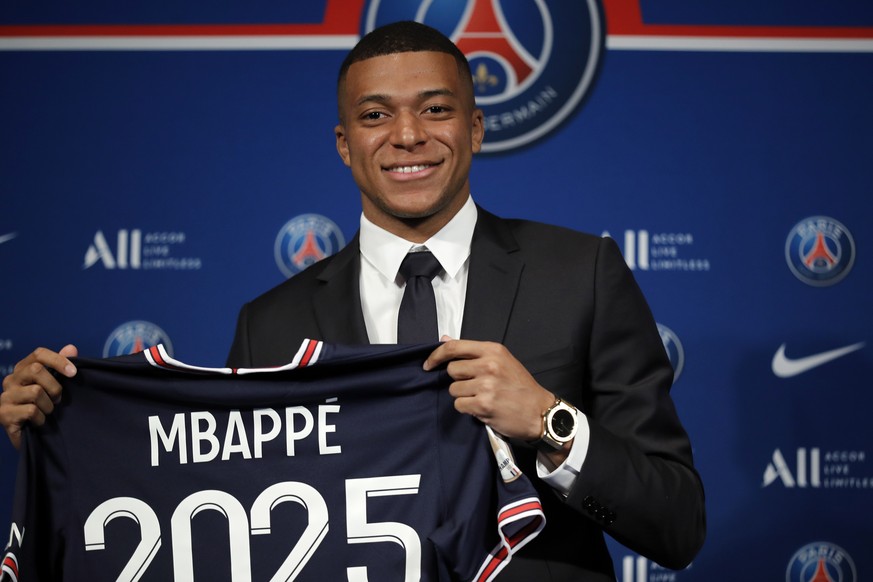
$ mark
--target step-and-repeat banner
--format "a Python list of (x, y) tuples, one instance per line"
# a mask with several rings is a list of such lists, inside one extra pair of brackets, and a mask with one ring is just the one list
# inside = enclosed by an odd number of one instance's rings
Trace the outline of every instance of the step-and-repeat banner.
[[(161, 342), (186, 362), (222, 365), (241, 304), (343, 246), (357, 231), (359, 193), (335, 151), (335, 75), (343, 56), (363, 33), (390, 20), (417, 19), (445, 31), (469, 55), (487, 130), (485, 150), (474, 162), (472, 187), (475, 200), (497, 214), (537, 219), (616, 238), (651, 304), (676, 371), (673, 395), (690, 435), (707, 494), (708, 539), (697, 559), (684, 572), (669, 571), (613, 543), (617, 579), (623, 582), (764, 580), (856, 582), (873, 578), (873, 432), (869, 426), (873, 398), (873, 309), (870, 305), (873, 206), (873, 5), (861, 2), (636, 0), (433, 0), (135, 3), (31, 1), (0, 6), (0, 368), (4, 375), (36, 346), (75, 343), (85, 356), (111, 356)], [(0, 523), (8, 524), (17, 454), (4, 437), (0, 446)]]

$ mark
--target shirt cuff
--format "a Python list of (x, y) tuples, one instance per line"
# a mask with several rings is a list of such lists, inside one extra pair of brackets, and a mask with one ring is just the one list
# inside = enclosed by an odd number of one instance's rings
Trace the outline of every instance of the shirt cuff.
[(566, 460), (557, 468), (543, 452), (538, 453), (536, 466), (538, 477), (548, 484), (557, 492), (566, 498), (580, 472), (587, 454), (590, 438), (590, 428), (585, 414), (577, 410), (577, 432)]

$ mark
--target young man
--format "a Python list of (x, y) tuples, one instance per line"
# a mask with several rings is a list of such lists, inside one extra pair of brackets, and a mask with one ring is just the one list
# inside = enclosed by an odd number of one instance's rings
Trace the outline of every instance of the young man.
[[(649, 309), (615, 244), (609, 240), (532, 222), (500, 219), (477, 207), (470, 198), (469, 171), (473, 154), (479, 151), (484, 135), (482, 112), (475, 108), (469, 64), (459, 50), (439, 32), (417, 23), (396, 23), (371, 32), (350, 52), (341, 69), (338, 84), (339, 123), (335, 129), (337, 149), (361, 190), (361, 232), (340, 251), (242, 307), (228, 364), (235, 367), (270, 366), (287, 362), (302, 338), (309, 337), (336, 343), (396, 343), (398, 314), (405, 283), (398, 270), (407, 253), (425, 246), (438, 260), (442, 271), (433, 279), (439, 335), (445, 339), (424, 364), (426, 370), (447, 364), (457, 411), (474, 416), (515, 441), (520, 466), (537, 483), (548, 522), (542, 534), (511, 561), (500, 580), (615, 580), (603, 532), (665, 567), (680, 568), (688, 564), (701, 547), (705, 533), (703, 489), (693, 465), (690, 444), (669, 397), (672, 371)], [(57, 354), (41, 348), (23, 360), (4, 381), (0, 419), (14, 443), (24, 422), (42, 423), (60, 389), (46, 367), (70, 376), (76, 373), (66, 356), (76, 355), (70, 345)]]

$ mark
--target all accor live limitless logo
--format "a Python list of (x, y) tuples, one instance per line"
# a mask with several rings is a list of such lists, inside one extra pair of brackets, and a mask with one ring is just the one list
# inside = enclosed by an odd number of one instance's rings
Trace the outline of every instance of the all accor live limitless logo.
[(114, 241), (114, 248), (110, 244), (102, 230), (98, 230), (86, 252), (82, 268), (87, 269), (99, 263), (107, 270), (143, 269), (158, 270), (197, 270), (202, 268), (202, 260), (198, 257), (175, 257), (174, 252), (176, 247), (186, 242), (186, 234), (182, 232), (152, 232), (144, 234), (141, 229), (119, 229)]
[(763, 475), (762, 487), (767, 487), (779, 480), (785, 488), (865, 489), (873, 489), (873, 477), (852, 475), (853, 469), (858, 465), (865, 464), (867, 453), (863, 450), (831, 450), (823, 453), (819, 447), (809, 448), (801, 447), (796, 450), (796, 461), (793, 471), (780, 449), (775, 449)]
[[(682, 573), (665, 568), (641, 556), (627, 555), (622, 560), (622, 575), (621, 582), (676, 582), (684, 577)], [(693, 565), (689, 565), (685, 570), (690, 570)]]
[[(686, 255), (695, 242), (694, 234), (685, 232), (657, 232), (652, 234), (646, 229), (639, 230), (625, 230), (622, 242), (622, 251), (626, 262), (631, 270), (650, 271), (682, 271), (689, 272), (708, 271), (712, 268), (708, 258), (688, 258)], [(603, 231), (602, 236), (611, 237), (609, 231)]]
[(93, 244), (88, 248), (84, 260), (83, 269), (87, 269), (101, 261), (106, 269), (125, 269), (129, 267), (135, 269), (141, 268), (141, 231), (137, 229), (130, 231), (123, 229), (118, 231), (116, 250), (114, 254), (101, 230), (95, 234)]

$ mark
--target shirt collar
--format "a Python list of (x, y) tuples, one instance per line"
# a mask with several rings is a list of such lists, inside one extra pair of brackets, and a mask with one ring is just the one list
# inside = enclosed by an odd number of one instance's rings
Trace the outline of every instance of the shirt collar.
[(387, 280), (395, 280), (401, 263), (406, 254), (413, 248), (425, 247), (433, 253), (449, 277), (456, 277), (469, 255), (472, 237), (478, 214), (472, 197), (468, 197), (466, 203), (447, 224), (423, 244), (415, 244), (393, 234), (375, 225), (362, 214), (360, 221), (359, 245), (362, 256), (380, 272)]

